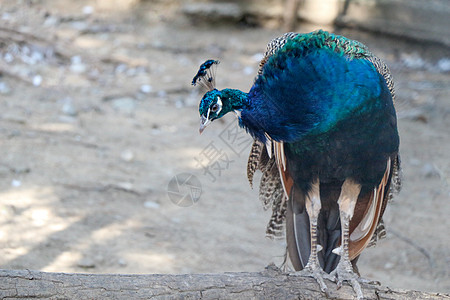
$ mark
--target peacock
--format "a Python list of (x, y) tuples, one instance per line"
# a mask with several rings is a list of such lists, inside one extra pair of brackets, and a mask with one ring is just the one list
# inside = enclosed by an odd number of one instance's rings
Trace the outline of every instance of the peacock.
[(226, 88), (222, 90), (215, 89), (215, 69), (219, 61), (209, 60), (202, 64), (192, 82), (193, 86), (199, 83), (208, 89), (202, 98), (198, 108), (201, 117), (200, 133), (212, 122), (231, 112), (236, 113), (239, 124), (254, 138), (247, 166), (247, 175), (251, 186), (256, 170), (262, 171), (259, 196), (265, 207), (272, 206), (272, 216), (267, 227), (267, 235), (275, 237), (285, 235), (287, 242), (287, 255), (298, 274), (314, 277), (324, 293), (329, 292), (323, 278), (334, 280), (339, 288), (345, 280), (352, 286), (359, 300), (363, 298), (359, 274), (356, 263), (362, 251), (385, 234), (382, 217), (388, 202), (401, 187), (400, 174), (399, 138), (394, 100), (395, 95), (392, 76), (386, 64), (370, 52), (366, 46), (359, 42), (342, 36), (319, 30), (309, 33), (287, 33), (271, 41), (260, 64), (258, 73), (249, 92)]

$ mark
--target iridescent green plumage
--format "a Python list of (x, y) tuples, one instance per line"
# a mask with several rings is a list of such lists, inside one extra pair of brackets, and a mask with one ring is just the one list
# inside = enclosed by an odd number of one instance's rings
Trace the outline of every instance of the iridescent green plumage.
[(349, 39), (345, 37), (333, 34), (327, 32), (322, 30), (318, 30), (309, 34), (299, 34), (295, 37), (287, 41), (285, 46), (283, 50), (288, 50), (293, 48), (297, 48), (299, 44), (304, 45), (308, 45), (308, 47), (312, 47), (319, 48), (327, 47), (336, 52), (347, 56), (351, 59), (372, 56), (367, 47), (361, 43), (357, 41)]

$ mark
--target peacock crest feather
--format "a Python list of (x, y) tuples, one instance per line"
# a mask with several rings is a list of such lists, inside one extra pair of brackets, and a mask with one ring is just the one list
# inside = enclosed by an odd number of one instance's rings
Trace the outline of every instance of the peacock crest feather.
[(201, 85), (209, 91), (211, 91), (215, 89), (215, 78), (216, 68), (220, 61), (211, 59), (206, 61), (200, 66), (198, 71), (192, 81), (192, 86), (196, 86), (198, 82)]

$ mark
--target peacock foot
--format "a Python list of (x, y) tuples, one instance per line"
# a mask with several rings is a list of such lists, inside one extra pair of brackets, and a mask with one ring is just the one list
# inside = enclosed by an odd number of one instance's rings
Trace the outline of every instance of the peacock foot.
[(353, 270), (351, 263), (341, 258), (341, 260), (336, 268), (329, 274), (325, 278), (329, 279), (337, 283), (337, 288), (339, 289), (344, 281), (348, 282), (352, 287), (356, 294), (358, 300), (364, 299), (361, 287), (360, 282), (366, 282), (365, 279), (360, 278)]
[(368, 278), (358, 277), (358, 279), (357, 279), (359, 283), (361, 283), (371, 285), (376, 285), (381, 286), (381, 282), (379, 281), (373, 280)]
[(329, 298), (329, 293), (328, 288), (324, 281), (324, 278), (327, 278), (328, 274), (322, 270), (322, 269), (318, 263), (309, 263), (302, 269), (304, 270), (294, 272), (293, 275), (299, 276), (310, 277), (314, 278), (318, 284), (322, 292), (324, 292)]

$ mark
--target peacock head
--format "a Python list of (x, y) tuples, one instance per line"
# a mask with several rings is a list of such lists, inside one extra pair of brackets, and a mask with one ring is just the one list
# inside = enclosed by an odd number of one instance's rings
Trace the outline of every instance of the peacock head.
[[(229, 99), (223, 95), (222, 91), (216, 89), (207, 92), (203, 97), (199, 105), (199, 111), (201, 119), (200, 122), (200, 127), (199, 132), (202, 133), (205, 128), (213, 121), (222, 117), (226, 114), (231, 111), (231, 106), (227, 105)], [(225, 102), (226, 105), (224, 105), (224, 100)]]
[(215, 88), (215, 75), (216, 67), (220, 62), (217, 60), (209, 59), (199, 66), (200, 67), (192, 82), (194, 86), (198, 83), (208, 90), (207, 91), (200, 102), (199, 108), (200, 118), (200, 133), (213, 121), (221, 118), (231, 111), (238, 113), (243, 108), (247, 98), (247, 94), (238, 90), (228, 89), (219, 90)]
[(213, 121), (222, 117), (232, 111), (239, 111), (243, 105), (243, 99), (245, 99), (247, 94), (240, 91), (231, 89), (217, 90), (215, 87), (215, 67), (220, 62), (215, 60), (208, 60), (202, 64), (192, 82), (194, 86), (198, 83), (208, 90), (204, 95), (199, 105), (199, 111), (201, 119), (199, 132), (202, 133), (205, 128)]

